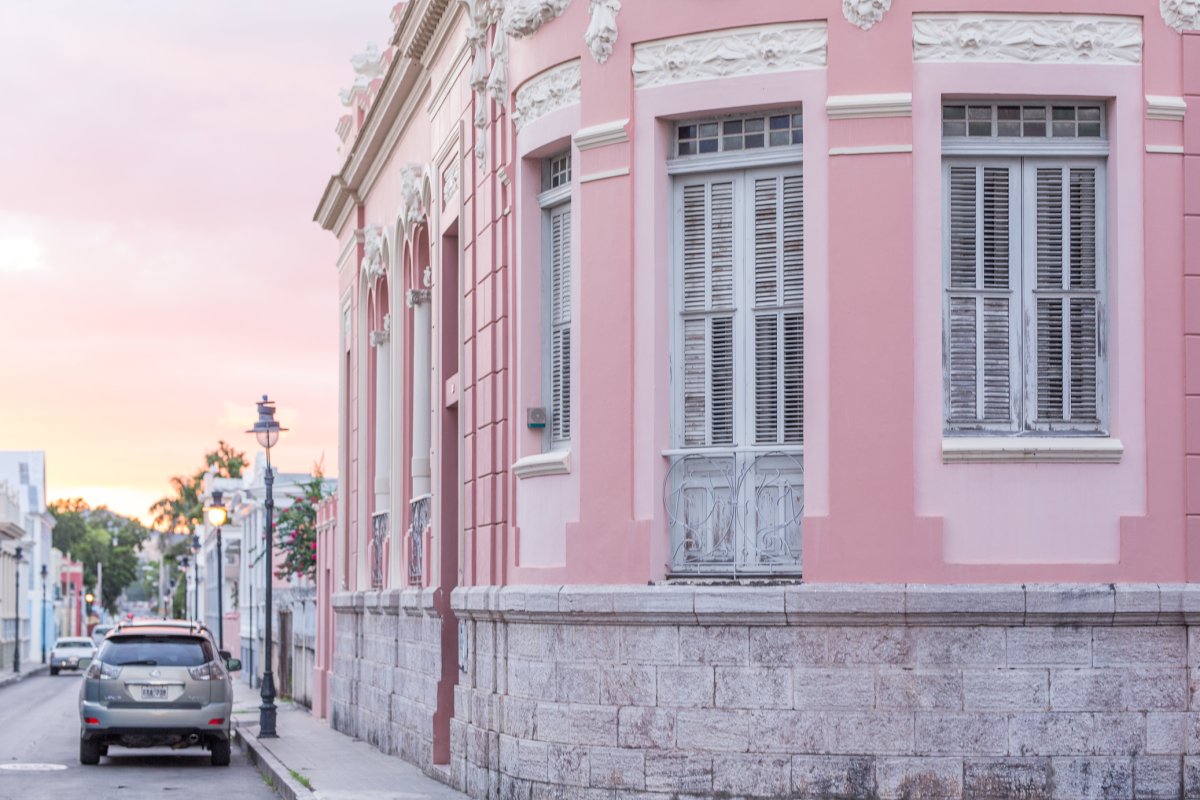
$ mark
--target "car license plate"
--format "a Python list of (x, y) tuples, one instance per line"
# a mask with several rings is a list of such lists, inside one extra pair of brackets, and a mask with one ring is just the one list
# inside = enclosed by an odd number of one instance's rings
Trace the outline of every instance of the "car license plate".
[(141, 699), (146, 700), (165, 700), (167, 697), (167, 686), (143, 686), (141, 689)]

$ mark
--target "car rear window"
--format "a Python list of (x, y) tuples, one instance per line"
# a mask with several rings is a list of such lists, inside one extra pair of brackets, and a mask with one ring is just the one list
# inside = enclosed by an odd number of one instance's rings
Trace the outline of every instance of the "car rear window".
[(209, 642), (201, 638), (165, 636), (131, 636), (109, 638), (101, 647), (99, 658), (102, 662), (115, 666), (139, 665), (156, 666), (198, 666), (215, 659)]
[(54, 648), (84, 648), (91, 649), (95, 644), (89, 640), (60, 640), (54, 644)]

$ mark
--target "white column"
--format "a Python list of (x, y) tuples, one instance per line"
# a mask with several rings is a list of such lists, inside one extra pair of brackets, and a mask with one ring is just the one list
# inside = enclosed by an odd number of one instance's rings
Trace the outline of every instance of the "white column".
[(389, 511), (390, 471), (390, 427), (391, 415), (390, 386), (390, 320), (385, 317), (383, 329), (371, 333), (371, 342), (376, 348), (375, 421), (374, 457), (375, 467), (374, 493), (375, 499), (374, 507), (376, 512)]
[(427, 288), (409, 291), (408, 302), (413, 309), (413, 408), (412, 431), (412, 494), (413, 498), (430, 493), (431, 395), (431, 319), (430, 292)]

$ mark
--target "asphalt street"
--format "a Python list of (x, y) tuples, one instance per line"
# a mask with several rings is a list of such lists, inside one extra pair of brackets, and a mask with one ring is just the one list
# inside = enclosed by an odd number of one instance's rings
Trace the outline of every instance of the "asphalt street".
[(80, 675), (66, 673), (53, 677), (47, 675), (31, 678), (0, 690), (0, 800), (60, 800), (67, 797), (96, 800), (168, 800), (172, 797), (218, 797), (222, 800), (273, 800), (277, 796), (234, 746), (232, 764), (227, 767), (211, 767), (208, 751), (196, 748), (173, 751), (167, 748), (133, 750), (114, 746), (98, 766), (82, 766), (78, 759), (78, 720), (77, 703)]

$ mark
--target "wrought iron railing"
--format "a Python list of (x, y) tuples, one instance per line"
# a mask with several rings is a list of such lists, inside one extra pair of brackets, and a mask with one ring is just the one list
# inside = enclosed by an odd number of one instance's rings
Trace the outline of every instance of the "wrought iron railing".
[(663, 499), (672, 538), (672, 556), (668, 568), (670, 576), (709, 576), (800, 575), (801, 567), (801, 521), (803, 514), (803, 467), (800, 452), (731, 450), (723, 452), (679, 453), (671, 455), (672, 463), (664, 482)]
[(421, 585), (423, 577), (423, 550), (424, 532), (429, 523), (431, 511), (431, 495), (427, 494), (413, 498), (410, 505), (409, 554), (408, 572), (410, 585)]
[(389, 515), (387, 511), (380, 511), (372, 515), (372, 538), (370, 552), (370, 565), (371, 587), (377, 589), (383, 587), (385, 579), (385, 545), (389, 531)]

